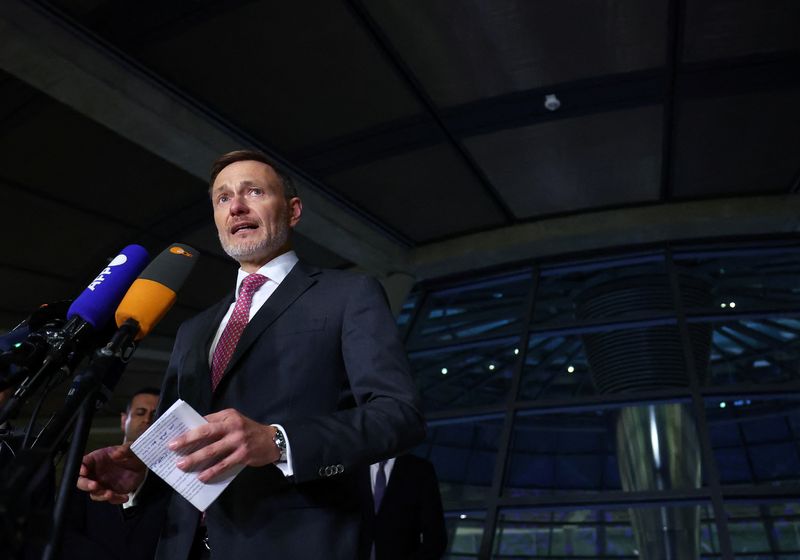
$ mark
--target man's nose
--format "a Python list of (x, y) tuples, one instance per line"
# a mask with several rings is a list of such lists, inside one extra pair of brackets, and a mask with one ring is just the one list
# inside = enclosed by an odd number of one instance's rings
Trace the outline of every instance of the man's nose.
[(231, 214), (240, 214), (245, 213), (250, 209), (245, 202), (244, 197), (239, 195), (235, 195), (232, 200), (229, 209)]

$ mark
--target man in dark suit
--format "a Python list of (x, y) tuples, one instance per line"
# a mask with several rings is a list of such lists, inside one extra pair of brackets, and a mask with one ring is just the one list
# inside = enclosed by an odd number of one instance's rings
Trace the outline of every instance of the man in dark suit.
[[(151, 560), (154, 556), (163, 521), (167, 495), (162, 492), (154, 492), (155, 486), (133, 492), (126, 503), (121, 505), (92, 501), (87, 493), (76, 490), (70, 498), (70, 504), (65, 520), (64, 533), (59, 560)], [(124, 445), (132, 443), (152, 424), (159, 401), (159, 390), (154, 388), (143, 388), (134, 393), (120, 419)]]
[(365, 549), (369, 549), (372, 560), (438, 560), (444, 555), (447, 545), (447, 534), (438, 482), (433, 465), (428, 461), (414, 455), (408, 454), (371, 465), (371, 488), (366, 489), (367, 497), (364, 502), (365, 529), (362, 533), (362, 557)]
[[(317, 269), (300, 262), (291, 250), (291, 232), (301, 218), (302, 204), (290, 179), (261, 153), (240, 150), (223, 156), (213, 166), (210, 189), (216, 226), (224, 250), (240, 264), (236, 292), (180, 327), (162, 389), (162, 411), (180, 397), (205, 416), (209, 423), (178, 437), (170, 446), (185, 455), (177, 467), (199, 473), (199, 480), (208, 483), (240, 465), (247, 466), (203, 515), (182, 498), (173, 494), (157, 558), (178, 560), (209, 555), (201, 543), (206, 530), (212, 558), (353, 559), (357, 554), (360, 525), (359, 482), (367, 476), (368, 465), (416, 445), (424, 438), (424, 425), (407, 359), (381, 287), (374, 279), (341, 271)], [(121, 501), (132, 482), (140, 481), (144, 468), (125, 448), (85, 456), (78, 485), (98, 500)]]

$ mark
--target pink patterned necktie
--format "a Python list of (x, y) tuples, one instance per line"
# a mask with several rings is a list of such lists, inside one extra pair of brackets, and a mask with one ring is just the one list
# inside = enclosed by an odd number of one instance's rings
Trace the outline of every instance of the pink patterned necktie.
[(214, 391), (222, 378), (239, 340), (249, 320), (249, 313), (253, 295), (269, 278), (258, 274), (250, 274), (243, 279), (239, 295), (230, 318), (219, 340), (213, 355), (211, 373), (212, 391)]

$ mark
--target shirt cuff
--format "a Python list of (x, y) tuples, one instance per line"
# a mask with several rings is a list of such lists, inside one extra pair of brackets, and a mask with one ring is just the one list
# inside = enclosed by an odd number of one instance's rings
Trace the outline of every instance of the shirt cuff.
[(124, 510), (137, 505), (137, 497), (147, 479), (147, 476), (149, 472), (149, 468), (145, 472), (145, 476), (142, 482), (133, 492), (129, 493), (129, 500), (121, 505)]
[(291, 445), (288, 437), (283, 427), (277, 424), (273, 424), (271, 425), (281, 432), (286, 443), (286, 461), (279, 461), (274, 464), (281, 470), (285, 477), (293, 476), (294, 471), (292, 463)]

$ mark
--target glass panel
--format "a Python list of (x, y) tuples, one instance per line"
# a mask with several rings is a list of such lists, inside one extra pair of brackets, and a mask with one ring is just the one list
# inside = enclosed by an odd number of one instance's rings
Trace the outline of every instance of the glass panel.
[(732, 545), (736, 558), (760, 559), (789, 558), (800, 558), (800, 505), (796, 503), (726, 503), (725, 506)]
[(401, 337), (405, 337), (415, 313), (415, 311), (422, 297), (420, 292), (412, 292), (405, 301), (396, 319), (397, 326)]
[(705, 344), (705, 339), (696, 338), (692, 340), (696, 358), (703, 359), (707, 350), (710, 354), (700, 365), (699, 370), (702, 385), (725, 386), (741, 383), (759, 384), (784, 383), (800, 379), (800, 369), (797, 364), (800, 359), (800, 320), (792, 318), (776, 318), (746, 319), (737, 321), (691, 322), (691, 329), (697, 329), (698, 325), (706, 325), (705, 330), (711, 329), (712, 335), (710, 349)]
[(785, 485), (796, 486), (800, 479), (800, 454), (797, 449), (800, 444), (800, 399), (766, 399), (732, 398), (725, 400), (717, 399), (707, 399), (707, 415), (712, 445), (722, 484), (735, 484), (781, 486)]
[(683, 560), (698, 558), (698, 552), (702, 552), (704, 558), (718, 556), (719, 546), (711, 505), (701, 505), (623, 508), (616, 506), (564, 511), (552, 511), (517, 509), (500, 510), (498, 518), (492, 558), (569, 558), (596, 559), (613, 558)]
[(745, 312), (760, 310), (771, 310), (800, 309), (800, 286), (797, 281), (800, 276), (800, 248), (790, 247), (750, 247), (735, 251), (695, 252), (676, 253), (675, 261), (685, 273), (684, 278), (700, 279), (711, 288), (711, 299), (691, 297), (692, 289), (683, 291), (686, 296), (684, 303), (687, 313), (702, 313), (726, 311)]
[(485, 512), (481, 511), (461, 511), (457, 512), (446, 512), (445, 519), (448, 536), (448, 553), (444, 557), (451, 560), (462, 560), (478, 558), (484, 530)]
[[(664, 389), (688, 389), (690, 384), (679, 334), (673, 318), (643, 322), (618, 324), (613, 326), (564, 330), (558, 333), (535, 333), (530, 338), (523, 371), (519, 398), (523, 400), (546, 399), (563, 399), (581, 396), (649, 391)], [(706, 340), (711, 339), (708, 326), (691, 326), (692, 334), (698, 334), (696, 347), (701, 348), (701, 331), (705, 330)]]
[(497, 278), (481, 280), (469, 284), (429, 293), (408, 343), (408, 348), (417, 348), (433, 344), (453, 342), (480, 336), (492, 336), (521, 330), (526, 310), (525, 302), (532, 287), (532, 279), (530, 271)]
[(503, 402), (507, 399), (515, 365), (519, 359), (517, 344), (518, 338), (513, 338), (460, 345), (443, 349), (413, 352), (409, 357), (423, 401), (423, 408), (427, 412)]
[(533, 323), (539, 327), (578, 322), (613, 320), (621, 318), (632, 319), (673, 313), (674, 305), (666, 273), (663, 256), (659, 254), (641, 254), (624, 258), (576, 263), (542, 270), (536, 295)]
[(473, 419), (459, 419), (451, 421), (438, 421), (429, 423), (426, 442), (415, 449), (415, 454), (428, 459), (433, 463), (439, 480), (444, 509), (448, 510), (469, 508), (478, 509), (484, 508), (490, 492), (500, 437), (504, 419), (503, 414)]
[(503, 497), (579, 494), (606, 491), (648, 492), (698, 488), (702, 481), (700, 445), (693, 414), (685, 403), (662, 403), (649, 405), (621, 407), (570, 413), (518, 413), (512, 433), (511, 451), (504, 482)]

